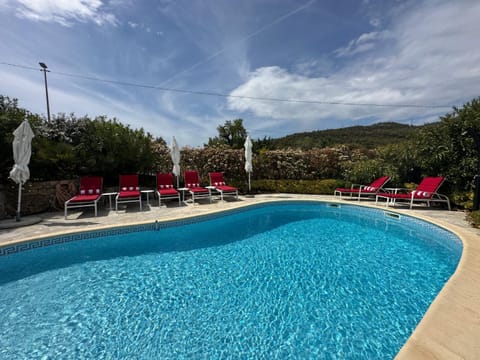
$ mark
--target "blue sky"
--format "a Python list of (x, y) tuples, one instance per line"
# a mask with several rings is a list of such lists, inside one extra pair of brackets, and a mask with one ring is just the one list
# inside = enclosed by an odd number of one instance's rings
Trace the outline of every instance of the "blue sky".
[[(182, 146), (200, 146), (217, 134), (216, 126), (240, 117), (253, 138), (278, 137), (291, 133), (388, 121), (415, 124), (435, 121), (442, 115), (480, 95), (480, 49), (478, 45), (480, 30), (480, 2), (476, 0), (389, 1), (379, 0), (201, 0), (0, 0), (0, 94), (18, 98), (20, 106), (41, 114), (46, 114), (43, 74), (39, 70), (38, 61), (46, 63), (51, 71), (48, 76), (51, 113), (74, 113), (78, 116), (108, 115), (134, 128), (141, 128), (169, 142), (174, 135)], [(84, 77), (141, 85), (137, 86), (89, 80)], [(187, 92), (167, 91), (158, 88), (191, 91)], [(201, 93), (212, 93), (227, 96), (209, 96)], [(266, 101), (270, 99), (299, 101)]]

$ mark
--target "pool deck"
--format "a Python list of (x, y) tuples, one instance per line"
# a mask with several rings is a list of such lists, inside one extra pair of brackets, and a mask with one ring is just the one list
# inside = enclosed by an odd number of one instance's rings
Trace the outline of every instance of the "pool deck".
[[(438, 295), (409, 339), (397, 355), (396, 359), (480, 359), (480, 229), (472, 228), (465, 219), (465, 213), (458, 211), (450, 211), (417, 207), (412, 210), (402, 207), (390, 208), (388, 210), (418, 217), (449, 229), (462, 239), (464, 248), (461, 259), (456, 271)], [(8, 245), (54, 235), (98, 229), (170, 220), (207, 214), (264, 202), (283, 200), (315, 200), (376, 207), (374, 201), (355, 201), (335, 199), (331, 196), (298, 195), (290, 194), (265, 194), (252, 197), (240, 196), (239, 200), (231, 199), (222, 202), (218, 200), (211, 203), (205, 200), (195, 204), (188, 203), (178, 207), (174, 201), (159, 208), (157, 200), (150, 199), (150, 206), (146, 205), (141, 213), (135, 204), (130, 204), (127, 209), (122, 209), (117, 213), (113, 210), (106, 210), (104, 206), (99, 206), (98, 217), (94, 217), (92, 209), (70, 211), (67, 221), (63, 216), (63, 212), (47, 213), (32, 217), (25, 217), (22, 221), (25, 226), (17, 227), (10, 221), (0, 221), (0, 246)], [(378, 207), (385, 209), (384, 203)]]

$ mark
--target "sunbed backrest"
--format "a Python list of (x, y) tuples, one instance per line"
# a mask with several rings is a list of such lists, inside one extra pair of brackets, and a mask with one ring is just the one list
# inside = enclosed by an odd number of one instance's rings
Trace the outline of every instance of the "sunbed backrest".
[(435, 193), (444, 181), (444, 177), (425, 177), (418, 186), (416, 190), (417, 192), (420, 191), (431, 193)]
[(173, 188), (173, 175), (170, 173), (161, 173), (157, 174), (157, 187), (158, 189), (169, 188)]
[(370, 187), (375, 187), (373, 188), (377, 189), (381, 187), (389, 180), (389, 176), (384, 176), (377, 179), (370, 184)]
[(210, 185), (216, 186), (219, 185), (225, 185), (225, 181), (222, 173), (220, 172), (211, 172), (210, 174), (209, 172), (210, 180)]
[(130, 175), (120, 175), (120, 179), (119, 182), (120, 186), (120, 190), (126, 191), (139, 190), (139, 179), (138, 174), (134, 174)]
[(80, 195), (91, 195), (95, 194), (97, 195), (102, 193), (103, 181), (103, 177), (93, 176), (85, 176), (87, 177), (82, 177), (80, 180), (80, 186), (79, 191)]
[(194, 171), (185, 171), (185, 186), (190, 188), (191, 184), (197, 184), (197, 187), (200, 182), (198, 176), (198, 172)]

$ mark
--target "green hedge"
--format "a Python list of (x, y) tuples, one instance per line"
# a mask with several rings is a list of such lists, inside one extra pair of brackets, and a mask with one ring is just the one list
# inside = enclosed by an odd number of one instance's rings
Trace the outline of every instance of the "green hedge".
[(346, 182), (339, 180), (332, 179), (314, 180), (279, 180), (263, 179), (261, 180), (254, 180), (252, 183), (252, 192), (288, 193), (309, 194), (329, 195), (333, 195), (335, 188), (344, 186)]

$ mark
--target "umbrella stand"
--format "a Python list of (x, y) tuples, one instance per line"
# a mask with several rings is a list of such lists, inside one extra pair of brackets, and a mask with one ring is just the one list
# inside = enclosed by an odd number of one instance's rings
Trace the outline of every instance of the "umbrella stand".
[(250, 198), (256, 197), (251, 192), (251, 172), (248, 172), (248, 192), (245, 196), (245, 197)]
[(18, 195), (17, 207), (16, 216), (16, 221), (19, 222), (21, 220), (20, 215), (21, 209), (21, 197), (22, 189), (22, 185), (21, 183), (19, 184)]

